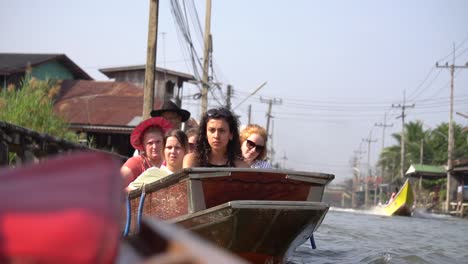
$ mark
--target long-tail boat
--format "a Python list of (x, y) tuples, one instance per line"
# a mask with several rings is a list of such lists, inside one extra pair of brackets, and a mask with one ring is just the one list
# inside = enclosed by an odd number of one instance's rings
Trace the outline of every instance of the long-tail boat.
[(412, 210), (414, 198), (413, 192), (408, 178), (402, 187), (396, 195), (393, 200), (392, 200), (386, 205), (377, 209), (383, 214), (389, 216), (397, 215), (404, 216), (412, 216)]
[(131, 191), (128, 195), (127, 209), (127, 220), (124, 235), (138, 234), (140, 220), (143, 215), (165, 220), (193, 231), (205, 238), (253, 263), (284, 263), (293, 250), (309, 238), (321, 223), (329, 208), (327, 204), (321, 202), (325, 186), (333, 179), (334, 175), (288, 170), (224, 168), (192, 168), (184, 170), (143, 186), (139, 189)]

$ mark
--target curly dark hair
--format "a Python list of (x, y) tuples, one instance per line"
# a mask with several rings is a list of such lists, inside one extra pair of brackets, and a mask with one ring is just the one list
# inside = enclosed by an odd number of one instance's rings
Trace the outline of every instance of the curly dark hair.
[(228, 123), (229, 127), (230, 133), (232, 133), (232, 140), (229, 141), (227, 148), (227, 165), (235, 168), (235, 160), (241, 158), (241, 153), (239, 137), (239, 122), (237, 117), (231, 111), (227, 109), (222, 107), (208, 110), (202, 117), (200, 123), (197, 144), (196, 149), (196, 153), (198, 158), (198, 162), (200, 167), (207, 167), (209, 163), (209, 155), (211, 151), (211, 147), (209, 144), (207, 136), (207, 124), (209, 120), (214, 119), (223, 119)]

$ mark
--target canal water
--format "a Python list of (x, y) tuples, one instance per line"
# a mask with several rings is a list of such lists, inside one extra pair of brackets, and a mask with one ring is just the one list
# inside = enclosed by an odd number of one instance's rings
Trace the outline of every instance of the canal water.
[(331, 208), (318, 230), (314, 233), (317, 249), (312, 249), (309, 241), (298, 247), (288, 261), (290, 263), (389, 263), (468, 263), (468, 220), (450, 216), (430, 214), (416, 211), (413, 217), (402, 217), (398, 216), (390, 217), (374, 214), (370, 211), (343, 210)]

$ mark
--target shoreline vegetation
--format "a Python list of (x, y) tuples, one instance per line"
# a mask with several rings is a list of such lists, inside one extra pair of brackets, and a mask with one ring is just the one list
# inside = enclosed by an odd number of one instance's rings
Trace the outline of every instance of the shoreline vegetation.
[(60, 90), (60, 82), (55, 80), (39, 80), (33, 77), (26, 76), (20, 83), (20, 87), (10, 84), (7, 88), (3, 88), (0, 94), (0, 120), (30, 129), (41, 133), (45, 133), (55, 137), (62, 138), (74, 142), (78, 142), (78, 135), (69, 130), (69, 126), (67, 122), (53, 112), (53, 107), (54, 101)]

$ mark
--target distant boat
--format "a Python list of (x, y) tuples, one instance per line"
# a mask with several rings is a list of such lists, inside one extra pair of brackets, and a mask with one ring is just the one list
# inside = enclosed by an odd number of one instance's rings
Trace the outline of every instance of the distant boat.
[(385, 215), (390, 216), (396, 215), (405, 216), (411, 216), (412, 212), (413, 201), (414, 201), (413, 191), (408, 179), (406, 181), (400, 190), (396, 195), (393, 200), (386, 205), (379, 208), (379, 212)]
[(130, 192), (127, 207), (132, 214), (127, 214), (126, 232), (131, 236), (138, 233), (138, 225), (142, 215), (160, 219), (176, 224), (194, 232), (217, 245), (230, 251), (253, 263), (284, 263), (293, 250), (307, 240), (320, 225), (330, 207), (322, 201), (324, 188), (335, 176), (328, 174), (285, 170), (224, 168), (192, 168), (184, 170), (143, 186), (142, 188)]

